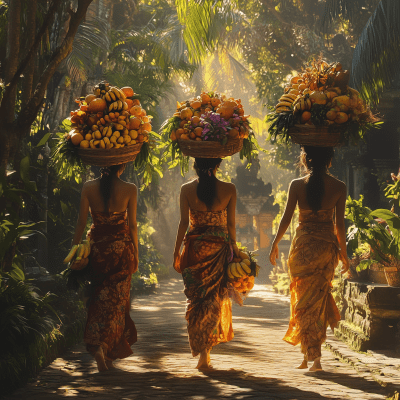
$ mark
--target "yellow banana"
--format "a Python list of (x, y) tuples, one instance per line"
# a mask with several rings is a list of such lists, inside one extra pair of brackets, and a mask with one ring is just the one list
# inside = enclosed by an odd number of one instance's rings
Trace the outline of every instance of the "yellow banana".
[(231, 266), (231, 272), (234, 277), (240, 278), (241, 276), (237, 270), (236, 265), (238, 263), (232, 263)]
[(94, 139), (92, 139), (91, 141), (90, 139), (89, 145), (90, 143), (90, 147), (93, 149), (97, 147), (94, 145)]
[(107, 93), (113, 102), (115, 102), (117, 99), (116, 95), (111, 91), (107, 92)]
[(297, 98), (297, 94), (289, 93), (287, 93), (281, 96), (284, 97), (290, 98), (294, 100)]
[(243, 269), (240, 263), (236, 263), (236, 268), (237, 272), (241, 275), (239, 276), (243, 276), (247, 275), (245, 271)]
[(227, 270), (228, 277), (230, 280), (234, 280), (235, 278), (236, 277), (232, 274), (231, 269), (231, 265), (233, 264), (229, 264)]
[(103, 138), (103, 140), (106, 146), (108, 146), (106, 145), (110, 143), (110, 142), (109, 138), (107, 136)]
[(120, 97), (119, 97), (123, 102), (126, 98), (126, 96), (124, 92), (118, 88), (117, 87), (118, 93), (119, 91)]
[(64, 260), (63, 263), (67, 263), (71, 261), (77, 250), (78, 246), (79, 245), (73, 245), (71, 249), (67, 256)]
[(248, 267), (249, 266), (251, 265), (251, 261), (247, 258), (248, 259), (241, 259), (243, 260), (241, 262), (245, 263)]
[(117, 111), (118, 109), (118, 101), (116, 101), (113, 103), (113, 107), (114, 111)]
[(123, 108), (123, 104), (121, 100), (118, 100), (117, 104), (118, 102), (118, 110), (122, 110)]
[(242, 251), (239, 252), (239, 256), (243, 261), (243, 259), (247, 259), (249, 258), (247, 254), (248, 253), (246, 253)]
[(124, 126), (120, 124), (115, 124), (114, 127), (115, 125), (115, 129), (117, 129), (119, 131), (124, 129)]
[(282, 96), (279, 100), (279, 102), (283, 102), (282, 101), (293, 103), (294, 100), (296, 100), (292, 97), (286, 97), (286, 95)]
[(276, 108), (280, 108), (278, 107), (284, 106), (291, 107), (292, 105), (292, 103), (290, 102), (285, 101), (281, 101), (274, 107)]
[(286, 112), (291, 111), (289, 107), (284, 106), (284, 107), (277, 108), (275, 111), (276, 111), (276, 113)]
[(124, 101), (123, 104), (123, 109), (124, 111), (128, 110), (129, 107), (127, 103)]
[(119, 88), (113, 87), (110, 88), (110, 89), (114, 95), (115, 95), (117, 99), (120, 99), (121, 97), (121, 92), (117, 89)]
[(81, 260), (85, 250), (85, 246), (84, 244), (80, 244), (79, 243), (78, 248), (76, 252), (76, 256), (75, 260), (78, 261), (80, 261)]
[(109, 92), (107, 92), (105, 96), (106, 101), (111, 102), (112, 100)]
[(110, 112), (113, 111), (114, 107), (114, 104), (116, 103), (111, 103), (108, 108), (109, 113)]
[(312, 103), (310, 98), (307, 98), (305, 101), (307, 111), (308, 110), (310, 110), (312, 106)]
[(106, 146), (104, 140), (100, 140), (100, 148), (105, 149)]
[(250, 274), (251, 272), (251, 268), (249, 268), (249, 266), (243, 261), (239, 263), (241, 264), (240, 265), (243, 270), (246, 274)]

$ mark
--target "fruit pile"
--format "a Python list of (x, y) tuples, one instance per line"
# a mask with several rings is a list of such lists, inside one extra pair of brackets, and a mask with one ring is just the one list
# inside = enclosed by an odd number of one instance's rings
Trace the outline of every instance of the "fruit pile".
[(348, 86), (350, 76), (349, 71), (343, 69), (341, 63), (333, 63), (329, 64), (321, 59), (312, 62), (300, 73), (292, 78), (284, 89), (284, 93), (280, 98), (273, 113), (268, 116), (268, 121), (274, 121), (269, 129), (272, 137), (281, 134), (295, 124), (304, 124), (313, 126), (332, 126), (342, 130), (352, 122), (361, 125), (376, 121), (367, 105), (360, 97), (358, 92)]
[(248, 120), (249, 115), (244, 115), (244, 110), (240, 99), (228, 98), (218, 93), (212, 92), (207, 93), (203, 92), (201, 95), (177, 104), (177, 109), (172, 118), (165, 122), (163, 129), (172, 141), (182, 140), (205, 141), (219, 141), (224, 145), (229, 138), (236, 139), (241, 138), (245, 139), (249, 137), (250, 127)]
[(89, 260), (89, 256), (91, 249), (91, 245), (89, 240), (84, 240), (83, 242), (77, 245), (72, 246), (71, 250), (63, 262), (65, 263), (70, 263), (69, 268), (73, 270), (80, 270), (84, 268), (88, 264)]
[(258, 271), (260, 267), (258, 266), (250, 253), (248, 254), (240, 250), (239, 258), (234, 258), (232, 262), (228, 265), (227, 270), (228, 280), (236, 290), (240, 293), (244, 293), (249, 291), (253, 288), (255, 276), (258, 276)]
[(132, 99), (135, 94), (132, 88), (128, 87), (119, 88), (102, 81), (93, 88), (93, 93), (76, 100), (79, 105), (79, 109), (71, 112), (71, 131), (66, 134), (66, 140), (70, 140), (74, 146), (78, 146), (82, 148), (97, 148), (108, 149), (134, 145), (138, 143), (148, 142), (152, 127), (150, 122), (152, 117), (146, 115), (146, 111), (142, 109), (139, 99)]

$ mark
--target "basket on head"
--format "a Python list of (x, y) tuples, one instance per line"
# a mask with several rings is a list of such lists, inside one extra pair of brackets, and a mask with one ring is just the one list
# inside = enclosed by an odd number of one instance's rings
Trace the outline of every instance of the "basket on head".
[(238, 152), (242, 149), (243, 145), (243, 139), (228, 139), (227, 143), (223, 145), (218, 142), (214, 141), (205, 141), (183, 140), (178, 140), (179, 145), (181, 150), (184, 155), (196, 158), (222, 158), (230, 156)]
[(91, 165), (99, 166), (104, 167), (108, 166), (121, 164), (133, 161), (135, 160), (141, 149), (143, 143), (137, 143), (137, 144), (121, 148), (103, 149), (79, 148), (78, 153), (84, 163)]
[(329, 127), (325, 126), (303, 125), (295, 125), (290, 128), (288, 132), (291, 139), (293, 143), (307, 146), (324, 147), (334, 147), (341, 146), (343, 142), (343, 134), (339, 131), (330, 131)]

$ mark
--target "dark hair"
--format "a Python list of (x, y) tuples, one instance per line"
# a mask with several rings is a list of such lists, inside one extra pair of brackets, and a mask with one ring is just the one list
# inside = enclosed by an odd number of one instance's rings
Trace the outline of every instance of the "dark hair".
[(309, 174), (306, 181), (306, 195), (307, 203), (314, 213), (321, 209), (322, 201), (325, 191), (323, 175), (328, 173), (328, 168), (334, 155), (334, 151), (333, 147), (324, 147), (302, 146), (299, 165), (304, 173)]
[(195, 158), (194, 168), (199, 178), (199, 182), (197, 188), (197, 196), (200, 201), (204, 202), (208, 210), (212, 208), (216, 195), (216, 183), (217, 179), (213, 173), (215, 167), (219, 166), (222, 161), (222, 158)]
[(109, 203), (111, 195), (111, 192), (113, 181), (116, 176), (118, 172), (125, 169), (126, 164), (121, 164), (117, 165), (106, 167), (100, 169), (101, 176), (100, 181), (100, 189), (101, 195), (103, 199), (105, 210), (108, 211), (109, 209)]

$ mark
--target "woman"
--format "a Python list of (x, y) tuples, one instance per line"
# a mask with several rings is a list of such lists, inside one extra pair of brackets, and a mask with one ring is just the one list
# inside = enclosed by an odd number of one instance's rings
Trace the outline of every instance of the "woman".
[[(210, 368), (210, 350), (219, 343), (231, 341), (233, 337), (231, 303), (228, 293), (225, 269), (228, 261), (233, 257), (232, 249), (237, 256), (239, 252), (236, 243), (235, 218), (236, 196), (236, 189), (233, 184), (220, 181), (215, 176), (222, 159), (195, 158), (194, 168), (199, 178), (182, 186), (180, 196), (180, 207), (181, 217), (176, 240), (174, 255), (174, 267), (183, 277), (187, 299), (186, 317), (191, 350), (194, 357), (200, 354), (200, 358), (196, 369)], [(183, 241), (185, 246), (180, 256), (180, 249)], [(190, 230), (186, 232), (190, 221)]]
[(321, 361), (321, 346), (326, 338), (326, 331), (328, 324), (333, 329), (341, 318), (331, 293), (332, 281), (335, 269), (340, 258), (343, 264), (342, 274), (350, 268), (346, 250), (346, 237), (344, 219), (346, 196), (346, 185), (342, 182), (330, 175), (328, 171), (334, 154), (333, 148), (304, 146), (301, 151), (300, 165), (305, 171), (307, 175), (291, 182), (285, 211), (271, 249), (270, 256), (271, 263), (275, 265), (279, 254), (278, 245), (289, 225), (297, 204), (299, 208), (299, 224), (291, 246), (288, 262), (291, 285), (291, 314), (289, 327), (284, 340), (293, 345), (301, 344), (301, 350), (304, 355), (304, 360), (298, 368), (308, 368), (308, 361), (313, 361), (310, 371), (322, 370)]
[(89, 302), (88, 315), (84, 338), (88, 351), (95, 357), (99, 371), (104, 371), (113, 368), (112, 361), (118, 358), (125, 358), (132, 354), (131, 345), (137, 341), (137, 334), (135, 325), (129, 315), (130, 305), (130, 293), (131, 275), (138, 269), (138, 244), (136, 214), (137, 198), (137, 189), (135, 185), (123, 181), (119, 179), (125, 168), (125, 164), (101, 168), (101, 177), (85, 183), (82, 190), (79, 216), (72, 245), (80, 242), (85, 229), (89, 210), (94, 221), (88, 234), (92, 243), (90, 258), (92, 270), (92, 282), (93, 291)]

